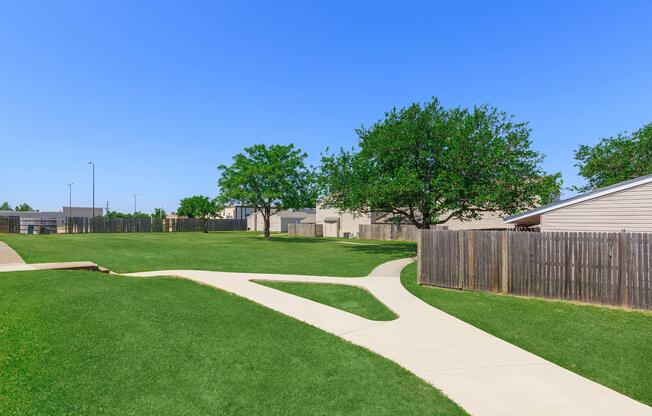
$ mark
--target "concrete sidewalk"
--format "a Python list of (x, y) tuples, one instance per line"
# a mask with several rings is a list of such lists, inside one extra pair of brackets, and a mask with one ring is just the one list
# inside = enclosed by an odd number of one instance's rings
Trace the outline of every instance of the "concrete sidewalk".
[(0, 265), (12, 265), (25, 264), (24, 260), (17, 254), (15, 250), (14, 250), (4, 242), (0, 241)]
[[(408, 292), (400, 283), (400, 270), (412, 260), (406, 259), (382, 264), (366, 278), (349, 278), (231, 273), (179, 270), (134, 273), (130, 276), (176, 276), (186, 278), (231, 292), (331, 333), (394, 361), (444, 392), (449, 397), (473, 415), (647, 415), (652, 416), (652, 408), (558, 366), (480, 330), (425, 303)], [(386, 322), (373, 321), (306, 299), (251, 282), (251, 280), (304, 281), (355, 285), (366, 289), (400, 316), (397, 320)]]

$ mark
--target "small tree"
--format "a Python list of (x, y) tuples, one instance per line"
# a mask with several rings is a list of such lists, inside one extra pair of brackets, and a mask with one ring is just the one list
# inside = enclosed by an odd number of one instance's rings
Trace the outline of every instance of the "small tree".
[(13, 209), (16, 211), (23, 211), (21, 212), (28, 211), (34, 211), (34, 208), (30, 206), (30, 205), (26, 203), (21, 203), (23, 204), (18, 205)]
[(262, 143), (244, 149), (243, 153), (238, 154), (233, 157), (233, 162), (230, 166), (222, 165), (218, 167), (221, 174), (218, 185), (222, 193), (221, 197), (228, 203), (252, 206), (262, 213), (264, 224), (264, 235), (267, 239), (270, 235), (270, 217), (278, 211), (292, 208), (296, 209), (315, 206), (317, 193), (314, 172), (306, 167), (304, 161), (307, 155), (292, 145), (272, 145), (268, 147)]
[(167, 215), (166, 210), (165, 212), (164, 208), (155, 208), (153, 213), (151, 215), (152, 218), (159, 219), (165, 219)]
[(649, 124), (629, 135), (625, 133), (619, 134), (615, 137), (603, 138), (595, 146), (581, 145), (575, 152), (575, 157), (580, 174), (589, 182), (583, 187), (574, 187), (575, 190), (588, 191), (617, 183), (652, 173), (652, 124)]
[(492, 107), (482, 106), (470, 110), (459, 108), (445, 109), (437, 99), (423, 105), (415, 104), (400, 110), (394, 109), (371, 127), (358, 129), (359, 151), (341, 151), (337, 154), (323, 157), (321, 182), (323, 195), (322, 205), (353, 213), (377, 211), (389, 212), (406, 219), (419, 228), (428, 228), (432, 225), (445, 223), (452, 218), (463, 220), (478, 219), (483, 212), (499, 211), (512, 213), (551, 201), (559, 192), (560, 174), (546, 175), (539, 166), (543, 156), (531, 149), (527, 124), (514, 122), (512, 118)]
[(223, 209), (223, 205), (220, 200), (217, 198), (211, 200), (208, 196), (198, 195), (196, 196), (188, 197), (181, 200), (177, 211), (177, 215), (192, 218), (199, 218), (203, 219), (203, 232), (208, 233), (208, 220), (212, 217), (216, 216)]
[(8, 202), (5, 201), (5, 202), (0, 205), (0, 211), (11, 211), (13, 210), (11, 206)]

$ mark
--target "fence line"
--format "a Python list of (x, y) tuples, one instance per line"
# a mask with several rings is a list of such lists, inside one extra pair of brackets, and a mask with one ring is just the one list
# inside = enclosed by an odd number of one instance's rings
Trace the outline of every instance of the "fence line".
[(65, 218), (65, 232), (71, 234), (94, 233), (173, 232), (180, 232), (203, 231), (205, 225), (208, 231), (235, 231), (246, 230), (246, 220), (242, 219), (211, 219), (207, 220), (192, 218), (157, 219), (153, 218), (103, 218), (99, 217), (93, 218), (88, 218), (74, 217), (76, 218)]
[[(359, 224), (359, 239), (380, 240), (414, 241), (417, 241), (419, 237), (419, 230), (416, 226), (409, 224), (394, 224), (385, 223), (381, 224)], [(447, 226), (438, 226), (434, 229), (447, 229)]]
[(20, 233), (20, 217), (16, 216), (8, 216), (6, 217), (0, 217), (0, 233)]
[(288, 224), (288, 235), (293, 236), (316, 237), (323, 237), (323, 225), (319, 224), (306, 224), (296, 223), (294, 224)]
[(563, 232), (539, 233), (492, 231), (443, 231), (421, 230), (418, 244), (418, 283), (453, 288), (499, 292), (553, 299), (561, 299), (600, 304), (618, 305), (636, 308), (652, 309), (652, 234), (632, 233), (595, 233)]

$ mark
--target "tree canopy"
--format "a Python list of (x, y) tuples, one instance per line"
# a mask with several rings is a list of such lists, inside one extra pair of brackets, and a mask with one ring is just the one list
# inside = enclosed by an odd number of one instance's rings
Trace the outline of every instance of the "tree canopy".
[(159, 219), (165, 219), (167, 215), (166, 211), (162, 208), (155, 208), (153, 213), (151, 215), (152, 218)]
[(560, 174), (547, 175), (539, 166), (544, 156), (531, 148), (530, 131), (526, 123), (519, 123), (502, 111), (485, 105), (470, 109), (458, 108), (446, 109), (434, 98), (429, 102), (391, 110), (385, 117), (368, 128), (362, 127), (356, 131), (359, 137), (359, 150), (344, 151), (322, 157), (322, 205), (354, 213), (377, 211), (389, 212), (404, 217), (419, 228), (428, 228), (432, 225), (444, 223), (453, 218), (468, 220), (479, 218), (483, 212), (498, 211), (509, 214), (549, 202), (560, 193)]
[(21, 203), (23, 204), (18, 205), (13, 209), (16, 211), (22, 211), (20, 212), (29, 211), (34, 211), (34, 208), (30, 206), (30, 205), (26, 203)]
[(619, 134), (615, 137), (602, 138), (595, 146), (581, 145), (575, 152), (576, 165), (579, 169), (579, 174), (587, 180), (587, 185), (574, 188), (580, 191), (589, 191), (652, 173), (652, 124), (648, 124), (630, 135), (625, 133)]
[(279, 211), (284, 209), (311, 207), (316, 203), (317, 191), (314, 172), (305, 165), (306, 154), (292, 145), (269, 145), (259, 144), (244, 149), (243, 153), (235, 155), (231, 165), (220, 165), (218, 169), (221, 175), (218, 182), (223, 200), (229, 203), (255, 207), (262, 215), (264, 223), (264, 236), (269, 237), (269, 222), (270, 216)]
[(104, 218), (113, 219), (130, 219), (149, 218), (150, 216), (145, 213), (137, 211), (132, 213), (123, 213), (121, 212), (108, 210), (104, 215)]
[(0, 205), (0, 211), (11, 211), (13, 210), (10, 204), (6, 201), (1, 204)]
[(208, 219), (218, 215), (224, 207), (219, 198), (210, 199), (208, 196), (198, 195), (184, 198), (180, 201), (179, 207), (177, 211), (177, 215), (190, 218), (199, 218), (204, 220), (204, 232), (208, 232)]

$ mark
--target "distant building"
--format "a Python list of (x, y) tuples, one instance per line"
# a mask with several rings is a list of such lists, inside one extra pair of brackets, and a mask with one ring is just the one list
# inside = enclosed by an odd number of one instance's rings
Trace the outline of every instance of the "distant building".
[[(93, 209), (92, 207), (74, 207), (62, 207), (62, 211), (0, 211), (0, 216), (17, 216), (21, 218), (42, 219), (53, 219), (62, 220), (67, 217), (79, 217), (88, 218), (92, 217)], [(95, 216), (102, 216), (104, 212), (103, 208), (95, 207)]]
[(256, 211), (256, 208), (252, 207), (242, 206), (232, 205), (234, 206), (228, 206), (223, 209), (221, 213), (221, 218), (230, 219), (245, 219)]
[[(317, 209), (314, 208), (304, 208), (304, 209), (280, 211), (270, 216), (270, 232), (288, 232), (288, 224), (294, 224), (299, 223), (306, 219), (313, 218)], [(261, 212), (255, 212), (247, 217), (247, 229), (251, 231), (264, 231), (264, 220)]]
[[(57, 229), (65, 226), (65, 218), (70, 217), (75, 217), (88, 218), (92, 217), (93, 207), (72, 207), (63, 207), (61, 211), (0, 211), (0, 217), (7, 217), (11, 216), (20, 218), (20, 232), (24, 233), (57, 232)], [(95, 216), (102, 216), (104, 212), (103, 208), (95, 207)]]

